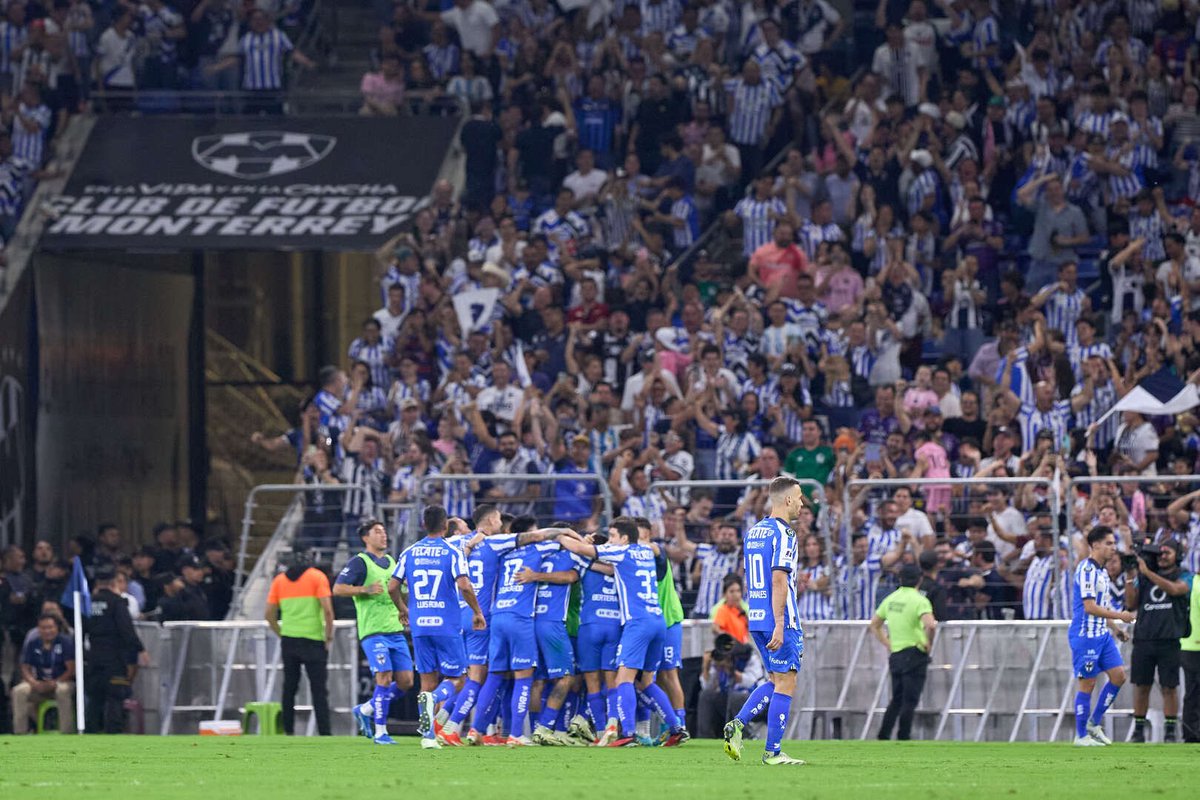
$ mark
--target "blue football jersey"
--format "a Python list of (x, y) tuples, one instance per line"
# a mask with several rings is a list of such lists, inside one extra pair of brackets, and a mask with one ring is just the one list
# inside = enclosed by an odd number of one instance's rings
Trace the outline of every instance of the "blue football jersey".
[(589, 569), (582, 573), (581, 587), (580, 625), (598, 623), (620, 623), (621, 618), (615, 578)]
[(468, 573), (462, 551), (441, 538), (426, 537), (402, 552), (392, 575), (399, 581), (407, 580), (409, 588), (409, 619), (413, 636), (458, 636), (461, 632), (458, 590), (456, 584), (457, 578)]
[(516, 547), (517, 536), (513, 534), (499, 534), (485, 537), (472, 551), (467, 560), (468, 575), (484, 617), (490, 618), (493, 608), (500, 562), (504, 556)]
[(1107, 570), (1089, 557), (1078, 563), (1074, 574), (1073, 589), (1073, 613), (1069, 636), (1073, 638), (1083, 638), (1092, 639), (1112, 636), (1106, 619), (1088, 614), (1084, 608), (1084, 599), (1093, 599), (1099, 607), (1111, 609), (1110, 594), (1110, 580)]
[(500, 562), (492, 614), (508, 613), (527, 618), (534, 618), (539, 584), (535, 582), (527, 583), (516, 582), (516, 575), (526, 568), (540, 572), (542, 562), (548, 553), (559, 548), (558, 542), (544, 542), (515, 548), (505, 555)]
[[(536, 612), (537, 617), (557, 621), (566, 621), (571, 584), (560, 584), (542, 583), (538, 585)], [(572, 571), (579, 572), (586, 568), (588, 562), (567, 551), (560, 548), (544, 554), (540, 569), (543, 572)]]
[(797, 535), (783, 520), (773, 517), (766, 517), (746, 531), (743, 548), (749, 624), (750, 631), (772, 632), (775, 626), (773, 606), (773, 574), (775, 570), (784, 570), (788, 576), (788, 584), (784, 623), (787, 629), (800, 630), (800, 622), (795, 583), (795, 566), (797, 562)]
[(623, 625), (632, 619), (662, 618), (663, 614), (658, 597), (658, 584), (654, 551), (647, 545), (636, 543), (627, 545), (604, 544), (597, 548), (598, 560), (613, 565), (620, 613), (620, 620)]

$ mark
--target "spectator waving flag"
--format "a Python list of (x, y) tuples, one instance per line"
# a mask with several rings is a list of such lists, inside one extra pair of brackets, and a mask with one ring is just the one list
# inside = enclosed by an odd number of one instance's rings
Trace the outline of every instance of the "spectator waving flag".
[(75, 608), (74, 594), (78, 591), (80, 598), (80, 614), (84, 616), (90, 615), (91, 597), (88, 583), (80, 557), (74, 556), (71, 575), (64, 589), (59, 602), (63, 607)]
[(1200, 404), (1200, 394), (1195, 383), (1182, 381), (1167, 367), (1163, 367), (1140, 381), (1135, 387), (1116, 403), (1112, 410), (1116, 412), (1123, 411), (1134, 411), (1150, 416), (1179, 414), (1190, 410)]

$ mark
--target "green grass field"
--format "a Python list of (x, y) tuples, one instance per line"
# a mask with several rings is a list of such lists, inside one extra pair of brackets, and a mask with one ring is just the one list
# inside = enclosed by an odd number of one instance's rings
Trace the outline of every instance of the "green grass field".
[(0, 737), (0, 799), (40, 798), (219, 800), (247, 798), (324, 798), (405, 797), (432, 800), (460, 796), (473, 787), (486, 787), (485, 795), (494, 800), (513, 797), (525, 800), (591, 798), (788, 798), (938, 798), (1031, 797), (1045, 798), (1195, 797), (1200, 746), (1117, 746), (1078, 750), (1067, 745), (843, 742), (788, 742), (785, 750), (810, 762), (802, 768), (767, 768), (758, 763), (762, 743), (749, 741), (741, 764), (724, 757), (719, 741), (694, 741), (679, 749), (489, 748), (420, 751), (415, 739), (402, 739), (397, 747), (379, 747), (351, 738), (86, 737), (47, 735), (21, 738)]

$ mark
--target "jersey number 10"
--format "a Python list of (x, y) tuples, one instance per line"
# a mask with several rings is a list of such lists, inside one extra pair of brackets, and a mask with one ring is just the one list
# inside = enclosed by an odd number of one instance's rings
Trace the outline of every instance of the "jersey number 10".
[(764, 560), (762, 554), (752, 554), (747, 557), (746, 561), (748, 574), (748, 588), (761, 590), (766, 588), (764, 565)]

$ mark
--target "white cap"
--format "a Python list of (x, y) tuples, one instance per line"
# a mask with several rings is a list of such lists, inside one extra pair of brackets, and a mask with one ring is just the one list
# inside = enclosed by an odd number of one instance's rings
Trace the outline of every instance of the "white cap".
[(919, 164), (924, 168), (928, 168), (932, 166), (933, 160), (931, 153), (927, 150), (921, 149), (915, 149), (910, 152), (910, 160)]
[(924, 115), (937, 119), (941, 119), (941, 112), (937, 105), (927, 102), (925, 103), (921, 103), (918, 107), (918, 113)]

